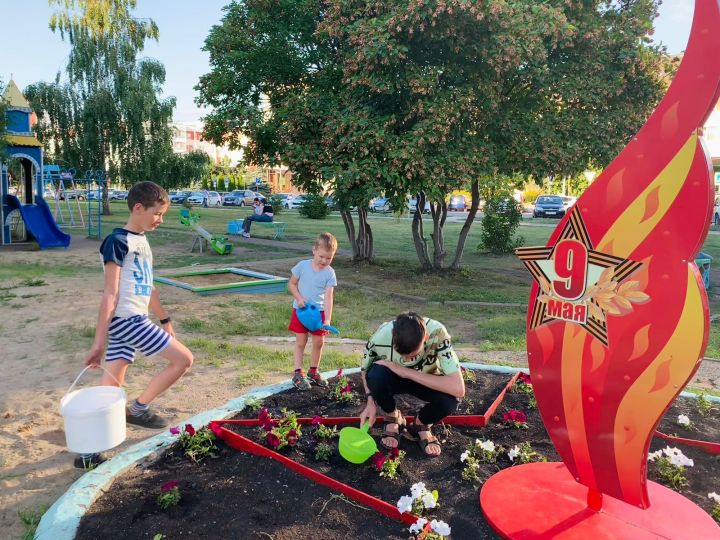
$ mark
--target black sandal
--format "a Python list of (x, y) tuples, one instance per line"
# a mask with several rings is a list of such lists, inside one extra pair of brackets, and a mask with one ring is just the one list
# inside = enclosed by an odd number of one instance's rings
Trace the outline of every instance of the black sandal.
[[(392, 450), (399, 447), (400, 437), (407, 428), (407, 424), (404, 417), (398, 412), (398, 416), (385, 416), (384, 419), (383, 430), (380, 439), (380, 443), (382, 447), (388, 450)], [(387, 445), (382, 441), (386, 438), (390, 438), (395, 439), (396, 443), (395, 447)], [(397, 432), (388, 431), (389, 425), (397, 425), (398, 428)]]
[[(435, 458), (441, 455), (442, 449), (439, 439), (433, 435), (430, 426), (423, 424), (416, 424), (414, 422), (406, 428), (411, 435), (416, 438), (417, 442), (424, 454), (428, 457)], [(431, 445), (436, 445), (441, 451), (437, 454), (429, 454), (426, 449)], [(419, 434), (425, 432), (429, 434), (424, 440)]]

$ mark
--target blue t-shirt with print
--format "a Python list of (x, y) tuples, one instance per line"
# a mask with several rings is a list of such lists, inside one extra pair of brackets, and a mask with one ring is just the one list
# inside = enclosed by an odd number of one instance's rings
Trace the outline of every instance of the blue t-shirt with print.
[[(330, 265), (319, 271), (314, 270), (312, 264), (312, 259), (301, 261), (293, 267), (291, 271), (293, 276), (298, 278), (298, 289), (301, 295), (306, 301), (314, 303), (318, 305), (320, 310), (324, 310), (325, 294), (327, 288), (337, 286), (337, 281), (335, 272)], [(295, 299), (292, 306), (297, 309), (299, 307)]]

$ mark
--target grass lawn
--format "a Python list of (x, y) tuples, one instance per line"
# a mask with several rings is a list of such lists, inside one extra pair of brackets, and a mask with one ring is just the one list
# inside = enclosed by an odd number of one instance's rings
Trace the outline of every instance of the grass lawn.
[[(409, 217), (371, 214), (377, 259), (376, 264), (359, 267), (343, 256), (337, 257), (334, 264), (339, 280), (333, 324), (341, 329), (344, 338), (367, 339), (379, 323), (394, 317), (400, 310), (413, 309), (444, 322), (458, 343), (481, 350), (523, 351), (525, 347), (525, 307), (488, 307), (442, 303), (446, 301), (488, 302), (526, 304), (531, 281), (530, 275), (515, 255), (496, 256), (480, 252), (477, 248), (480, 241), (480, 224), (476, 221), (468, 237), (461, 270), (447, 274), (420, 271), (412, 241)], [(343, 224), (337, 211), (324, 220), (310, 220), (302, 217), (295, 211), (284, 211), (275, 219), (287, 223), (287, 248), (254, 244), (235, 236), (230, 239), (243, 249), (221, 258), (211, 250), (202, 254), (189, 252), (194, 233), (178, 221), (180, 206), (172, 206), (166, 215), (164, 224), (149, 237), (155, 250), (155, 264), (158, 269), (184, 268), (195, 264), (240, 265), (244, 262), (272, 261), (310, 256), (311, 245), (318, 232), (329, 231), (336, 235), (342, 248), (348, 248)], [(238, 296), (219, 296), (206, 303), (209, 307), (201, 316), (184, 312), (176, 317), (183, 332), (197, 340), (198, 349), (206, 350), (209, 361), (222, 357), (228, 352), (222, 349), (215, 350), (211, 344), (236, 335), (287, 336), (287, 318), (289, 299), (287, 295), (267, 295), (261, 299)], [(7, 264), (0, 263), (0, 282), (21, 274), (26, 279), (40, 279), (47, 273), (70, 275), (79, 272), (98, 272), (98, 268), (80, 269), (73, 267)], [(250, 208), (196, 208), (202, 226), (212, 233), (224, 236), (228, 221), (249, 215)], [(553, 231), (552, 227), (538, 226), (536, 221), (528, 220), (520, 226), (519, 233), (528, 245), (543, 245)], [(103, 216), (103, 235), (126, 222), (127, 208), (124, 202), (112, 202), (113, 216)], [(452, 260), (461, 222), (450, 222), (445, 227), (448, 262)], [(710, 234), (703, 249), (720, 263), (720, 235)], [(720, 333), (713, 322), (707, 354), (720, 359)], [(274, 231), (257, 226), (252, 234), (259, 238), (270, 238)], [(400, 299), (388, 293), (416, 296), (432, 301), (428, 303)], [(716, 312), (720, 306), (715, 294), (710, 294), (711, 312)], [(307, 253), (291, 248), (298, 244), (307, 244)], [(287, 262), (288, 272), (293, 263)], [(205, 346), (203, 339), (211, 341)]]

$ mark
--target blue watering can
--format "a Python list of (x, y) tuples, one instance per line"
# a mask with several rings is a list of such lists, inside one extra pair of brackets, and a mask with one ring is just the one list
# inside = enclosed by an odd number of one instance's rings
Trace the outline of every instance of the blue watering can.
[(338, 335), (340, 333), (338, 329), (332, 326), (325, 324), (325, 326), (322, 322), (319, 306), (317, 304), (307, 302), (304, 308), (297, 308), (296, 311), (297, 316), (302, 325), (312, 332), (323, 329)]

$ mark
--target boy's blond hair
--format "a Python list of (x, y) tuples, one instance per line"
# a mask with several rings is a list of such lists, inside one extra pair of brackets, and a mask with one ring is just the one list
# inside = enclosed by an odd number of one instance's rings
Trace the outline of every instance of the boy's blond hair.
[(314, 244), (314, 248), (320, 248), (325, 249), (334, 253), (337, 251), (338, 244), (336, 238), (332, 234), (328, 232), (324, 232), (319, 235), (316, 240)]

